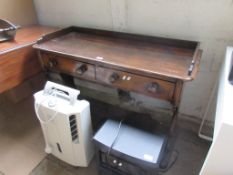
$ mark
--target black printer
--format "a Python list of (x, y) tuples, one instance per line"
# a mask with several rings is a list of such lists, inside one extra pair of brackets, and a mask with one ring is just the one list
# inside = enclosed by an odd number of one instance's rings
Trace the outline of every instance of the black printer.
[(164, 150), (166, 145), (167, 140), (164, 135), (156, 135), (116, 121), (108, 119), (97, 132), (93, 138), (96, 145), (99, 151), (99, 156), (100, 160), (99, 165), (101, 175), (154, 175), (159, 168), (161, 160), (164, 154)]

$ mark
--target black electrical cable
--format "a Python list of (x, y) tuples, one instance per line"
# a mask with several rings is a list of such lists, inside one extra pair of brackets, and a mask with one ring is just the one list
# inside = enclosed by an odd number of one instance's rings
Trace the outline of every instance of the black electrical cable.
[(107, 155), (108, 158), (109, 156), (111, 151), (119, 135), (122, 124), (122, 123), (124, 119), (122, 119), (119, 123), (117, 133), (111, 145), (108, 150)]

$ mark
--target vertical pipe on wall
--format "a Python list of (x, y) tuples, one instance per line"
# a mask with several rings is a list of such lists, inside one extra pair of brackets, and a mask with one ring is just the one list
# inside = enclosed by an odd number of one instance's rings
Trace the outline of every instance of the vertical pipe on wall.
[(204, 115), (202, 119), (202, 120), (199, 130), (198, 135), (199, 137), (208, 141), (213, 141), (213, 138), (205, 135), (202, 133), (203, 126), (205, 121), (211, 105), (214, 100), (214, 95), (216, 91), (218, 83), (218, 81), (216, 81), (214, 85), (214, 88), (212, 89), (210, 97), (208, 101), (207, 106), (205, 110)]

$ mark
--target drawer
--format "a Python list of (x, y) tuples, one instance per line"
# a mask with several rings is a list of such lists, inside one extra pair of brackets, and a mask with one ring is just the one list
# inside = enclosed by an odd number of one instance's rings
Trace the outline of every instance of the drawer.
[(59, 56), (55, 56), (47, 54), (42, 54), (42, 59), (44, 67), (52, 71), (55, 71), (69, 74), (77, 77), (86, 79), (91, 80), (95, 80), (95, 66), (90, 64), (85, 63), (70, 59), (70, 58), (61, 57)]
[(166, 100), (172, 100), (175, 86), (175, 84), (170, 82), (153, 78), (146, 77), (125, 72), (121, 71), (114, 70), (102, 67), (97, 67), (96, 70), (96, 77), (97, 81), (113, 86), (117, 88), (124, 89), (144, 94), (150, 96)]

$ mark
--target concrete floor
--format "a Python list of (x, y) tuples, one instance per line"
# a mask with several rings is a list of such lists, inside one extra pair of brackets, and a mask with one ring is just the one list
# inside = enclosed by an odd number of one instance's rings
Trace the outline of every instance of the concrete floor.
[[(175, 140), (174, 145), (175, 149), (179, 152), (179, 156), (176, 162), (172, 168), (165, 173), (162, 174), (167, 175), (198, 175), (208, 150), (210, 144), (208, 142), (204, 141), (197, 137), (198, 125), (199, 124), (182, 119), (178, 121), (176, 129)], [(87, 168), (79, 168), (73, 167), (61, 161), (50, 155), (48, 155), (38, 164), (34, 166), (35, 168), (28, 175), (98, 175), (98, 169), (97, 160), (93, 159), (89, 167)], [(30, 134), (30, 129), (34, 128), (39, 131), (33, 131), (36, 133), (40, 133), (39, 121), (35, 120), (35, 115), (33, 111), (33, 101), (31, 97), (29, 100), (25, 100), (18, 105), (13, 110), (9, 110), (5, 109), (1, 103), (1, 114), (5, 110), (7, 110), (9, 115), (10, 116), (0, 117), (1, 123), (5, 123), (8, 119), (6, 118), (15, 116), (16, 120), (13, 121), (18, 127), (22, 126), (23, 121), (27, 123), (33, 122), (33, 127), (25, 128), (21, 131), (25, 136)], [(97, 129), (99, 125), (104, 118), (112, 116), (116, 117), (123, 116), (121, 115), (127, 116), (127, 111), (118, 108), (113, 106), (109, 106), (101, 102), (93, 101), (91, 104), (92, 112), (92, 116), (96, 117), (91, 119), (95, 121), (94, 128)], [(17, 121), (17, 117), (19, 112), (22, 114), (19, 116), (32, 117), (28, 120), (22, 119), (22, 117), (18, 117), (18, 124)], [(44, 153), (44, 149), (40, 145), (37, 152)], [(25, 160), (31, 160), (33, 155), (32, 153), (29, 158), (26, 154), (24, 157)], [(42, 140), (38, 140), (38, 145), (44, 144)], [(128, 112), (135, 117), (137, 114)], [(22, 167), (17, 170), (28, 168), (29, 167)], [(0, 175), (1, 175), (1, 171), (8, 175), (0, 168)], [(5, 147), (4, 151), (11, 151), (6, 148)], [(10, 107), (14, 108), (14, 105)], [(1, 129), (6, 127), (0, 127)], [(0, 144), (2, 141), (0, 139)]]
[(44, 151), (44, 140), (40, 126), (37, 119), (34, 114), (33, 103), (33, 98), (28, 98), (19, 103), (12, 103), (9, 101), (1, 99), (2, 101), (0, 104), (0, 175), (4, 174), (7, 175), (27, 175), (43, 160), (46, 155)]
[[(175, 149), (178, 151), (179, 155), (177, 160), (170, 170), (162, 174), (165, 175), (198, 175), (206, 155), (209, 148), (210, 143), (201, 139), (197, 137), (197, 133), (199, 125), (196, 123), (192, 122), (183, 119), (178, 121), (175, 134), (175, 142), (172, 142)], [(77, 168), (70, 166), (63, 162), (50, 155), (45, 158), (29, 175), (98, 175), (98, 169), (97, 160), (95, 157), (88, 168)], [(115, 115), (107, 112), (106, 113), (106, 108), (111, 108), (108, 111), (120, 111), (116, 115), (121, 115), (126, 113), (118, 110), (121, 109), (111, 109), (115, 107), (110, 106), (106, 106), (106, 104), (99, 103), (93, 106), (98, 106), (98, 109), (94, 107), (92, 109), (92, 116), (93, 114), (97, 117), (104, 115)]]
[[(197, 129), (197, 125), (193, 123), (186, 121), (179, 121), (179, 126), (177, 129), (177, 136), (175, 146), (175, 148), (179, 153), (178, 159), (171, 169), (167, 171), (164, 175), (198, 175), (204, 160), (209, 147), (209, 143), (198, 138), (196, 133)], [(88, 168), (75, 168), (57, 159), (52, 156), (47, 156), (29, 175), (98, 175), (98, 170), (97, 161), (95, 157)]]

